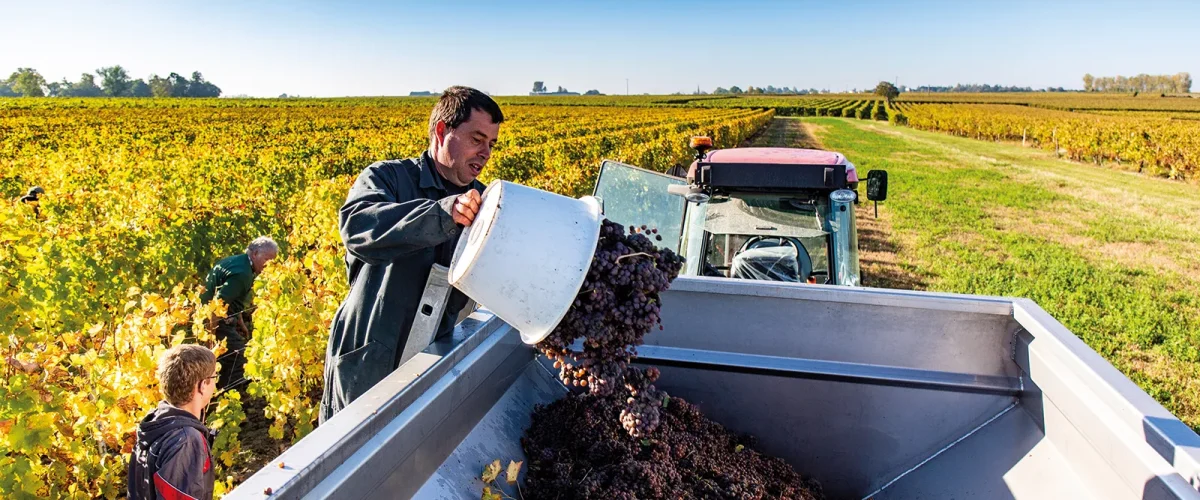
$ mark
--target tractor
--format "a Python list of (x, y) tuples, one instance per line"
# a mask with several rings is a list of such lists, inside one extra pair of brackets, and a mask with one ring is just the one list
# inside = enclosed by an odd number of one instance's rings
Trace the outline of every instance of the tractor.
[[(688, 258), (688, 271), (662, 293), (662, 328), (637, 347), (634, 362), (663, 371), (656, 385), (676, 400), (688, 401), (729, 430), (757, 438), (755, 450), (779, 458), (816, 481), (830, 498), (893, 499), (925, 498), (1030, 499), (1200, 499), (1200, 437), (1034, 302), (1027, 299), (858, 287), (854, 210), (857, 172), (841, 154), (801, 149), (743, 148), (708, 152), (711, 141), (693, 140), (698, 155), (690, 170), (661, 174), (614, 162), (603, 162), (594, 198), (577, 200), (510, 184), (491, 200), (459, 245), (479, 249), (455, 255), (461, 269), (497, 271), (477, 281), (490, 296), (448, 336), (432, 339), (442, 307), (421, 305), (418, 314), (435, 319), (415, 324), (399, 368), (261, 469), (225, 498), (241, 499), (359, 498), (474, 499), (499, 495), (481, 480), (481, 472), (509, 461), (509, 487), (518, 497), (547, 486), (528, 482), (533, 468), (570, 467), (551, 458), (525, 455), (522, 439), (536, 408), (566, 397), (570, 390), (556, 377), (552, 362), (530, 345), (530, 332), (501, 318), (542, 311), (575, 297), (546, 288), (550, 273), (569, 274), (576, 283), (588, 272), (594, 242), (547, 236), (598, 234), (602, 218), (657, 229), (657, 244), (675, 246)], [(867, 175), (867, 200), (884, 200), (887, 176), (876, 170)], [(431, 273), (425, 297), (446, 297), (447, 272)], [(547, 248), (578, 260), (548, 258)], [(513, 265), (542, 274), (513, 272)]]
[[(655, 244), (671, 248), (687, 259), (683, 275), (707, 276), (806, 283), (860, 286), (855, 207), (859, 202), (857, 189), (859, 180), (855, 166), (841, 153), (813, 149), (754, 147), (714, 150), (710, 137), (692, 137), (690, 145), (696, 156), (685, 174), (680, 168), (664, 174), (610, 160), (603, 160), (593, 195), (603, 200), (606, 218), (629, 225), (656, 229), (663, 239)], [(887, 172), (877, 169), (867, 175), (867, 200), (877, 202), (887, 199)]]

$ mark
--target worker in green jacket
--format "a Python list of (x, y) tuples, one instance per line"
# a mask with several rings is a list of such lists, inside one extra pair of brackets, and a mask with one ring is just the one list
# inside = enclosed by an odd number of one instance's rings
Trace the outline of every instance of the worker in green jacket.
[(217, 358), (221, 365), (217, 388), (222, 389), (242, 383), (245, 358), (243, 352), (251, 334), (252, 292), (254, 279), (278, 253), (278, 246), (271, 237), (262, 236), (252, 241), (244, 253), (225, 258), (219, 261), (207, 276), (204, 291), (200, 298), (203, 304), (219, 297), (227, 306), (226, 316), (215, 320), (215, 333), (218, 341), (225, 340), (228, 351)]
[[(471, 224), (478, 211), (484, 186), (477, 180), (497, 140), (503, 115), (497, 103), (484, 93), (468, 87), (452, 87), (446, 90), (434, 107), (429, 122), (429, 149), (416, 158), (375, 162), (358, 176), (339, 212), (339, 228), (345, 248), (350, 291), (332, 321), (324, 369), (324, 391), (320, 409), (322, 424), (396, 369), (433, 264), (449, 265), (462, 228)], [(453, 331), (455, 319), (469, 300), (460, 291), (452, 290), (437, 334), (439, 338)]]

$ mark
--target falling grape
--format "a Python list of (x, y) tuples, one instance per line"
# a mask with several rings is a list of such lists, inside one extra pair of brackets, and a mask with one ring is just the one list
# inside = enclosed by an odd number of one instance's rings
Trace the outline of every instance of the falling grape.
[[(662, 330), (659, 294), (667, 289), (680, 271), (685, 260), (669, 249), (658, 249), (645, 234), (646, 226), (629, 226), (628, 234), (624, 226), (605, 220), (602, 224), (599, 239), (590, 269), (577, 297), (561, 322), (537, 347), (540, 352), (552, 360), (564, 385), (585, 388), (590, 394), (606, 397), (617, 397), (627, 402), (620, 418), (631, 436), (643, 436), (653, 431), (659, 423), (658, 407), (665, 394), (650, 385), (659, 376), (656, 369), (642, 371), (628, 366), (645, 335), (656, 327)], [(582, 338), (582, 350), (573, 350), (571, 346)]]

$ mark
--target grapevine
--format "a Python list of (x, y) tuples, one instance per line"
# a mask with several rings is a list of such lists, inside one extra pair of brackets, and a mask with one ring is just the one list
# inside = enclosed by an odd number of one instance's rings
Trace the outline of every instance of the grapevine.
[[(246, 346), (248, 384), (217, 396), (205, 421), (220, 432), (214, 450), (218, 497), (244, 477), (250, 457), (241, 423), (248, 418), (268, 419), (275, 452), (309, 433), (316, 424), (329, 322), (346, 293), (344, 254), (336, 222), (338, 210), (355, 175), (375, 160), (417, 156), (426, 145), (430, 99), (230, 100), (152, 99), (0, 99), (0, 289), (0, 368), (6, 383), (0, 385), (0, 434), (10, 446), (0, 458), (0, 498), (115, 497), (124, 491), (125, 466), (137, 423), (159, 400), (153, 371), (158, 354), (175, 343), (194, 342), (224, 349), (202, 325), (223, 306), (197, 304), (199, 282), (217, 259), (240, 252), (252, 237), (267, 234), (281, 242), (281, 254), (255, 282), (254, 338)], [(770, 110), (677, 108), (636, 97), (592, 107), (512, 104), (502, 101), (508, 119), (483, 179), (503, 178), (569, 195), (589, 192), (602, 159), (609, 158), (660, 170), (688, 161), (687, 137), (710, 133), (722, 147), (732, 147), (764, 126), (774, 116)], [(15, 201), (35, 184), (46, 191), (36, 206)], [(256, 415), (241, 406), (247, 397), (261, 398), (266, 408)]]

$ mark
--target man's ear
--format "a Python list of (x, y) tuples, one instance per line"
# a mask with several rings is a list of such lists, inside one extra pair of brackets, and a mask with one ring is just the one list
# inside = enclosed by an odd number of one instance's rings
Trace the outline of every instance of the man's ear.
[(445, 135), (447, 130), (447, 124), (443, 121), (438, 121), (435, 125), (435, 137), (437, 142), (439, 146), (443, 144), (445, 139)]

